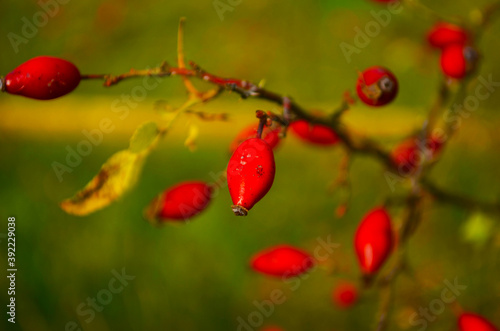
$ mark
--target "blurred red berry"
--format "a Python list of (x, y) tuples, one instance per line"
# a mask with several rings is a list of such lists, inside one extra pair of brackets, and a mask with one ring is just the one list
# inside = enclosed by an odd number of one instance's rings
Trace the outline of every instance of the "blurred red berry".
[(289, 127), (294, 134), (303, 140), (309, 143), (323, 146), (334, 145), (340, 141), (338, 137), (334, 131), (330, 128), (326, 126), (319, 124), (312, 124), (304, 120), (298, 120), (291, 123)]
[(398, 82), (394, 74), (384, 67), (376, 66), (367, 69), (361, 73), (356, 86), (356, 90), (359, 97), (365, 104), (376, 107), (385, 105), (391, 102), (397, 96), (398, 90)]
[(469, 46), (465, 46), (460, 44), (454, 44), (447, 46), (443, 49), (441, 54), (440, 61), (441, 68), (444, 74), (449, 77), (457, 79), (463, 78), (475, 65), (478, 59), (478, 55), (474, 48)]
[[(248, 126), (241, 130), (231, 143), (229, 148), (231, 155), (235, 151), (238, 146), (244, 141), (248, 139), (257, 137), (257, 133), (258, 125), (253, 124)], [(273, 150), (278, 146), (280, 142), (280, 136), (279, 138), (280, 128), (272, 129), (266, 126), (262, 133), (262, 139), (266, 141)]]
[(435, 24), (433, 28), (428, 32), (427, 39), (430, 45), (436, 48), (443, 48), (453, 44), (457, 44), (464, 45), (468, 40), (468, 35), (466, 31), (462, 27), (449, 23), (442, 22)]
[(490, 322), (485, 318), (477, 314), (469, 312), (465, 312), (459, 315), (458, 322), (458, 326), (460, 331), (498, 331), (498, 329)]
[(273, 183), (275, 175), (275, 163), (272, 149), (269, 144), (262, 139), (258, 138), (251, 138), (240, 144), (232, 155), (227, 168), (227, 179), (229, 191), (233, 202), (233, 212), (239, 216), (246, 216), (249, 210), (268, 193)]
[(354, 242), (355, 249), (362, 272), (366, 275), (371, 275), (377, 272), (384, 263), (391, 252), (393, 245), (393, 236), (390, 217), (384, 207), (378, 207), (366, 214), (359, 225), (355, 235)]
[(424, 157), (430, 160), (437, 156), (443, 147), (444, 141), (436, 135), (431, 135), (425, 142), (419, 143), (419, 139), (414, 137), (403, 142), (394, 149), (391, 155), (393, 163), (396, 165), (397, 169), (406, 173), (411, 173), (424, 161)]
[(73, 91), (79, 84), (81, 78), (80, 73), (76, 66), (69, 62), (60, 58), (45, 56), (40, 56), (29, 60), (20, 65), (11, 72), (5, 76), (5, 91), (11, 94), (20, 95), (33, 99), (46, 100), (57, 98)]
[(356, 286), (350, 282), (342, 281), (336, 285), (332, 294), (332, 298), (334, 303), (340, 308), (349, 308), (354, 305), (357, 301), (358, 297), (358, 290)]
[(212, 192), (212, 187), (204, 182), (200, 181), (186, 181), (173, 186), (167, 189), (151, 202), (148, 212), (148, 218), (159, 222), (186, 221), (200, 213), (207, 208), (211, 200)]
[(314, 266), (313, 258), (306, 252), (288, 245), (282, 245), (269, 248), (258, 253), (251, 258), (250, 264), (253, 270), (271, 276), (283, 278), (288, 278), (300, 275), (306, 272)]

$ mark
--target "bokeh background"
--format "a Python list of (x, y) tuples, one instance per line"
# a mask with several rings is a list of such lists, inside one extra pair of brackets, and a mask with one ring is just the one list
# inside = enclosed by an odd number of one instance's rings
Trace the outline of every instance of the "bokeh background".
[[(341, 278), (358, 282), (359, 274), (352, 246), (353, 232), (364, 213), (391, 195), (405, 194), (409, 183), (398, 184), (392, 194), (381, 165), (368, 157), (356, 156), (351, 167), (352, 193), (350, 207), (343, 218), (335, 217), (335, 210), (343, 196), (341, 191), (328, 192), (329, 184), (335, 180), (343, 154), (341, 148), (320, 149), (307, 146), (290, 135), (276, 153), (277, 175), (271, 192), (244, 218), (236, 218), (231, 214), (228, 190), (222, 189), (207, 211), (188, 224), (155, 228), (142, 219), (142, 210), (158, 192), (180, 181), (194, 179), (213, 181), (213, 175), (223, 170), (229, 158), (227, 146), (238, 131), (252, 121), (255, 109), (275, 110), (275, 105), (259, 100), (240, 101), (237, 96), (225, 94), (199, 110), (229, 113), (229, 122), (207, 123), (191, 118), (182, 118), (149, 158), (136, 188), (112, 206), (84, 218), (67, 215), (57, 205), (86, 184), (111, 154), (126, 147), (137, 124), (159, 117), (153, 106), (156, 100), (165, 100), (172, 106), (180, 105), (186, 93), (179, 78), (166, 79), (122, 119), (113, 110), (113, 102), (140, 84), (140, 80), (125, 81), (111, 88), (102, 87), (100, 81), (83, 81), (73, 94), (53, 101), (41, 102), (4, 94), (0, 95), (0, 241), (0, 265), (6, 266), (7, 216), (16, 216), (17, 304), (17, 325), (6, 325), (6, 330), (64, 330), (70, 321), (77, 323), (82, 330), (238, 330), (238, 316), (244, 319), (276, 288), (283, 290), (288, 299), (264, 319), (264, 325), (279, 325), (285, 330), (373, 330), (380, 294), (372, 290), (364, 293), (358, 305), (345, 312), (331, 304), (331, 289)], [(435, 17), (406, 7), (348, 63), (339, 46), (341, 42), (353, 43), (357, 28), (374, 19), (370, 12), (387, 8), (369, 0), (242, 1), (224, 13), (222, 21), (211, 0), (188, 1), (122, 0), (67, 1), (16, 53), (8, 38), (9, 32), (22, 36), (23, 18), (30, 20), (42, 10), (37, 1), (2, 0), (0, 7), (0, 73), (4, 75), (36, 54), (63, 57), (78, 65), (82, 73), (121, 73), (133, 68), (153, 67), (164, 60), (175, 64), (177, 25), (180, 17), (186, 17), (186, 55), (211, 73), (257, 81), (265, 79), (267, 88), (290, 96), (308, 108), (332, 111), (339, 103), (344, 90), (353, 90), (358, 71), (375, 64), (389, 67), (400, 80), (400, 95), (390, 106), (374, 110), (357, 103), (345, 116), (345, 122), (358, 132), (368, 134), (389, 148), (421, 127), (441, 80), (437, 53), (425, 46), (425, 33), (435, 22)], [(419, 330), (409, 322), (411, 314), (440, 296), (445, 280), (457, 279), (468, 288), (456, 300), (463, 307), (483, 314), (500, 326), (500, 236), (498, 218), (447, 205), (427, 204), (422, 225), (410, 242), (409, 257), (415, 276), (401, 276), (395, 284), (397, 294), (389, 330)], [(490, 202), (500, 197), (498, 110), (500, 95), (497, 91), (465, 119), (431, 175), (440, 186)], [(250, 255), (273, 244), (288, 243), (312, 251), (327, 236), (341, 246), (294, 291), (289, 284), (253, 273), (248, 266)], [(69, 145), (73, 149), (84, 138), (82, 130), (94, 130), (102, 118), (110, 118), (116, 128), (60, 182), (52, 169), (52, 162), (64, 163)], [(123, 270), (136, 277), (88, 323), (76, 308), (108, 287), (112, 270)], [(498, 19), (488, 28), (478, 46), (484, 58), (481, 75), (500, 79), (499, 52), (500, 26)], [(490, 1), (423, 1), (439, 14), (466, 22)], [(456, 330), (452, 305), (426, 327), (430, 330)], [(188, 121), (200, 123), (198, 149), (193, 153), (183, 146)], [(7, 301), (5, 276), (0, 277), (2, 307)], [(394, 210), (394, 224), (400, 224), (401, 211)]]

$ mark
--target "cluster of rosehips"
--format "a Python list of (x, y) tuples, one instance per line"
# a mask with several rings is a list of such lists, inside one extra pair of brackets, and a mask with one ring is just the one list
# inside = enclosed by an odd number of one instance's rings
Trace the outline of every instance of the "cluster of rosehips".
[[(232, 156), (227, 167), (227, 175), (228, 185), (233, 204), (233, 210), (236, 215), (247, 215), (248, 211), (261, 199), (265, 196), (270, 189), (274, 180), (275, 172), (275, 166), (273, 150), (279, 143), (279, 129), (272, 129), (263, 126), (259, 135), (256, 128), (249, 128), (242, 132), (231, 145)], [(53, 99), (69, 93), (77, 87), (81, 79), (80, 73), (76, 66), (65, 60), (53, 57), (41, 56), (27, 61), (2, 78), (2, 90), (12, 94), (16, 94), (35, 99), (46, 100)], [(158, 212), (156, 216), (160, 219), (183, 220), (190, 218), (202, 211), (209, 204), (211, 188), (208, 184), (199, 182), (189, 182), (172, 187), (155, 200), (155, 205)], [(356, 87), (359, 98), (368, 105), (375, 106), (383, 106), (394, 99), (398, 90), (398, 84), (394, 75), (387, 69), (380, 67), (372, 67), (360, 74)], [(334, 131), (328, 127), (318, 124), (312, 124), (302, 120), (296, 120), (289, 125), (290, 129), (302, 139), (313, 144), (326, 146), (336, 144), (339, 140)]]
[[(280, 142), (280, 128), (275, 128), (261, 120), (259, 127), (253, 125), (242, 131), (230, 145), (231, 156), (227, 168), (227, 182), (233, 204), (232, 209), (235, 214), (243, 216), (260, 200), (267, 194), (273, 184), (275, 173), (274, 150)], [(70, 92), (76, 88), (81, 78), (79, 71), (72, 63), (58, 58), (41, 56), (25, 62), (1, 80), (1, 89), (9, 93), (21, 95), (31, 98), (45, 100), (57, 98)], [(377, 207), (367, 213), (358, 226), (354, 238), (354, 247), (364, 280), (368, 283), (374, 278), (389, 256), (394, 246), (394, 238), (389, 214), (384, 207)], [(206, 209), (211, 200), (214, 189), (212, 185), (202, 181), (189, 181), (180, 183), (166, 190), (152, 202), (153, 217), (159, 223), (175, 221), (187, 221)], [(253, 256), (250, 263), (252, 269), (265, 275), (282, 278), (296, 277), (309, 271), (315, 266), (316, 262), (310, 254), (300, 249), (287, 245), (277, 245), (262, 251)], [(365, 104), (376, 107), (386, 105), (396, 97), (398, 90), (398, 83), (394, 74), (382, 67), (371, 67), (359, 75), (356, 88), (358, 96)], [(447, 64), (442, 68), (450, 77), (459, 78), (465, 74), (466, 67), (461, 74), (446, 63), (449, 58), (455, 58), (456, 47), (461, 47), (460, 53), (465, 58), (466, 34), (448, 25), (439, 25), (429, 34), (429, 41), (435, 46), (443, 49), (442, 61)], [(321, 146), (332, 146), (341, 141), (332, 129), (324, 125), (312, 123), (299, 119), (290, 123), (289, 128), (298, 137), (308, 143)], [(358, 299), (358, 288), (349, 282), (342, 282), (333, 291), (333, 300), (340, 307), (351, 307)], [(481, 316), (471, 313), (463, 313), (459, 318), (459, 326), (462, 331), (491, 331), (496, 330), (494, 326)], [(405, 165), (413, 171), (419, 160), (408, 160), (418, 147), (414, 140), (404, 143), (393, 151), (393, 160), (396, 165)], [(432, 155), (437, 153), (442, 145), (437, 137), (430, 137), (428, 145)]]
[[(75, 65), (63, 59), (46, 56), (39, 56), (27, 61), (16, 68), (2, 79), (0, 85), (2, 90), (8, 93), (41, 100), (54, 99), (69, 93), (77, 87), (81, 79), (80, 72)], [(390, 102), (396, 97), (398, 90), (398, 83), (394, 74), (387, 69), (379, 66), (374, 66), (360, 73), (356, 86), (357, 95), (365, 104), (376, 107), (385, 105)], [(323, 125), (313, 125), (303, 120), (298, 120), (290, 123), (290, 129), (302, 139), (313, 144), (326, 146), (336, 144), (339, 140), (334, 131)], [(418, 146), (413, 140), (405, 143), (395, 150), (393, 157), (394, 163), (399, 167), (405, 168), (405, 172), (411, 172), (416, 166), (418, 162), (414, 158), (418, 150)], [(247, 201), (238, 201), (236, 189), (231, 190), (236, 210), (242, 215), (267, 193), (268, 189), (258, 193), (254, 189), (246, 191)], [(271, 172), (266, 172), (266, 176), (258, 176), (260, 182), (264, 182), (265, 178), (270, 179), (274, 177), (271, 153), (264, 151), (269, 149), (257, 139), (244, 144), (239, 153), (240, 164), (247, 154), (242, 154), (246, 146), (254, 149), (259, 146), (263, 154), (267, 154), (267, 161)], [(270, 129), (266, 127), (263, 134), (264, 141), (273, 149), (279, 142), (279, 128), (268, 133)], [(256, 128), (250, 128), (243, 132), (235, 139), (230, 148), (233, 154), (242, 141), (251, 136), (252, 130), (256, 133)], [(437, 146), (440, 142), (432, 137), (430, 146)], [(227, 173), (233, 178), (235, 172), (231, 170), (240, 168), (231, 167)], [(206, 191), (206, 188), (193, 187), (191, 191)], [(247, 188), (246, 181), (239, 184)], [(433, 39), (439, 39), (437, 34)], [(267, 185), (272, 185), (272, 180)], [(203, 203), (197, 204), (204, 207)], [(235, 165), (234, 161), (229, 165)], [(263, 172), (263, 168), (259, 168)]]
[(454, 24), (443, 22), (439, 22), (428, 33), (427, 38), (429, 45), (433, 47), (441, 50), (440, 63), (443, 73), (450, 78), (461, 79), (465, 77), (475, 66), (478, 59), (478, 54), (474, 47), (472, 38), (466, 29)]

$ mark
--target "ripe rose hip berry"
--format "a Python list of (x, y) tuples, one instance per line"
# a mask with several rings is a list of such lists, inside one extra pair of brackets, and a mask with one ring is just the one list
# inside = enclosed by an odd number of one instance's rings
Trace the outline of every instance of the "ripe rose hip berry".
[(466, 31), (462, 27), (449, 23), (444, 22), (440, 22), (435, 25), (429, 32), (427, 36), (428, 43), (432, 46), (436, 48), (443, 48), (453, 44), (459, 44), (464, 45), (468, 40), (468, 35)]
[(270, 189), (273, 183), (275, 175), (275, 164), (273, 152), (271, 147), (265, 140), (258, 138), (252, 138), (241, 143), (233, 154), (228, 164), (227, 171), (227, 178), (229, 190), (233, 204), (232, 208), (235, 215), (242, 216), (246, 216), (249, 210), (260, 200), (265, 196)]
[(384, 263), (392, 250), (393, 244), (393, 235), (391, 225), (390, 216), (383, 207), (378, 207), (366, 214), (359, 225), (355, 234), (354, 243), (356, 254), (362, 271), (365, 276), (370, 276), (376, 273)]
[(442, 50), (440, 60), (441, 69), (445, 75), (452, 78), (459, 79), (463, 78), (469, 71), (473, 69), (478, 59), (478, 54), (476, 50), (470, 46), (463, 45), (459, 44), (453, 44), (448, 46), (447, 46)]
[(282, 278), (288, 278), (297, 276), (306, 272), (314, 266), (314, 262), (312, 257), (307, 252), (288, 245), (280, 245), (269, 248), (258, 253), (251, 258), (250, 264), (253, 270), (271, 276)]
[[(246, 127), (241, 131), (238, 134), (235, 138), (231, 143), (229, 148), (231, 153), (232, 154), (240, 144), (244, 141), (248, 139), (257, 137), (257, 133), (258, 125), (253, 124)], [(266, 126), (262, 133), (262, 139), (268, 143), (273, 150), (278, 146), (280, 142), (280, 136), (279, 138), (280, 128), (272, 129)]]
[(5, 91), (11, 94), (20, 95), (33, 99), (46, 100), (57, 98), (73, 91), (79, 84), (81, 78), (80, 73), (76, 66), (69, 62), (60, 58), (45, 56), (40, 56), (29, 60), (22, 64), (5, 76), (4, 83), (4, 87)]
[(340, 308), (346, 309), (351, 307), (357, 302), (358, 296), (358, 289), (353, 283), (345, 281), (341, 281), (343, 282), (338, 283), (334, 289), (332, 295), (332, 299), (336, 306)]
[(396, 96), (398, 92), (398, 82), (394, 74), (384, 67), (378, 66), (374, 66), (367, 69), (361, 73), (357, 81), (356, 90), (359, 97), (365, 104), (376, 107), (385, 105), (391, 102)]
[(438, 135), (431, 135), (422, 145), (417, 138), (411, 138), (403, 142), (395, 148), (391, 154), (392, 160), (398, 170), (408, 174), (413, 172), (424, 160), (424, 157), (430, 160), (436, 157), (442, 149), (444, 142)]
[(458, 326), (460, 331), (498, 331), (498, 329), (490, 322), (485, 318), (477, 314), (469, 312), (464, 312), (459, 316), (458, 321)]
[(291, 123), (289, 127), (294, 134), (306, 142), (310, 143), (315, 145), (326, 146), (334, 145), (340, 141), (338, 137), (334, 131), (330, 128), (326, 126), (319, 124), (312, 124), (304, 120), (298, 120)]
[(212, 187), (206, 183), (201, 181), (185, 181), (166, 189), (163, 193), (153, 200), (147, 212), (148, 218), (158, 223), (171, 222), (181, 222), (186, 221), (197, 215), (207, 208), (211, 200), (212, 192)]

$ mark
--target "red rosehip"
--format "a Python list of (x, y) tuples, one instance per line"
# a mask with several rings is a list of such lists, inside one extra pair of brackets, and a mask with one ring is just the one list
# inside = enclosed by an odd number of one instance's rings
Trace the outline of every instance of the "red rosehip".
[(443, 48), (452, 44), (459, 44), (464, 45), (468, 40), (468, 35), (466, 31), (461, 27), (450, 23), (440, 22), (435, 25), (429, 32), (427, 36), (427, 39), (430, 45), (436, 48)]
[(365, 70), (358, 79), (356, 87), (357, 93), (359, 97), (365, 104), (376, 107), (385, 105), (391, 102), (396, 96), (398, 92), (398, 82), (394, 74), (384, 67), (374, 66)]
[(249, 210), (260, 200), (265, 196), (270, 189), (273, 183), (275, 175), (275, 164), (273, 152), (271, 146), (261, 138), (252, 138), (245, 141), (239, 145), (230, 160), (227, 169), (227, 179), (229, 190), (233, 204), (232, 208), (235, 215), (242, 216), (246, 216)]
[(392, 233), (390, 217), (383, 207), (378, 207), (366, 214), (357, 229), (354, 240), (355, 249), (361, 269), (364, 275), (369, 276), (377, 272), (385, 262), (391, 251), (393, 246), (393, 233)]
[(330, 128), (326, 126), (319, 124), (312, 124), (304, 120), (298, 120), (291, 123), (289, 127), (293, 133), (303, 140), (309, 143), (317, 145), (325, 146), (334, 145), (339, 142), (339, 139), (335, 132)]
[(33, 99), (47, 100), (57, 98), (73, 91), (78, 85), (81, 78), (80, 73), (76, 66), (65, 60), (58, 58), (46, 56), (40, 56), (29, 60), (19, 66), (11, 72), (5, 76), (5, 91), (11, 94), (21, 95)]
[(153, 200), (147, 212), (148, 218), (160, 222), (170, 222), (174, 221), (181, 222), (186, 221), (195, 216), (207, 208), (211, 200), (212, 192), (212, 187), (204, 182), (200, 181), (186, 181), (173, 186), (167, 189), (161, 194)]
[(313, 258), (306, 252), (288, 245), (282, 245), (278, 246), (272, 247), (258, 253), (252, 257), (250, 264), (253, 270), (271, 276), (285, 278), (295, 277), (306, 272), (314, 266)]
[(391, 154), (392, 160), (398, 170), (403, 171), (406, 173), (411, 173), (424, 161), (424, 157), (427, 159), (432, 159), (438, 155), (445, 142), (436, 135), (431, 135), (421, 147), (418, 138), (412, 138), (405, 141), (396, 147)]
[(457, 79), (461, 79), (471, 70), (472, 70), (476, 63), (478, 58), (478, 55), (474, 48), (469, 46), (465, 46), (460, 44), (454, 44), (447, 46), (443, 49), (441, 54), (440, 61), (441, 68), (444, 74), (449, 77)]
[(459, 316), (458, 321), (458, 326), (461, 331), (499, 331), (493, 324), (483, 317), (477, 314), (469, 312), (464, 312)]
[(334, 303), (340, 308), (349, 308), (355, 304), (358, 298), (358, 291), (356, 286), (350, 282), (343, 281), (336, 285), (332, 294), (332, 298)]
[(422, 161), (422, 155), (419, 150), (414, 138), (409, 140), (405, 141), (396, 147), (393, 151), (391, 155), (393, 163), (396, 165), (397, 169), (406, 173), (412, 173), (416, 168)]
[[(251, 124), (253, 125), (248, 126), (241, 130), (235, 138), (231, 143), (229, 148), (231, 153), (232, 154), (241, 143), (246, 140), (250, 138), (257, 138), (257, 133), (258, 125)], [(266, 126), (262, 133), (262, 138), (269, 144), (272, 149), (274, 149), (279, 145), (280, 141), (279, 132), (280, 134), (280, 128), (272, 129)]]

